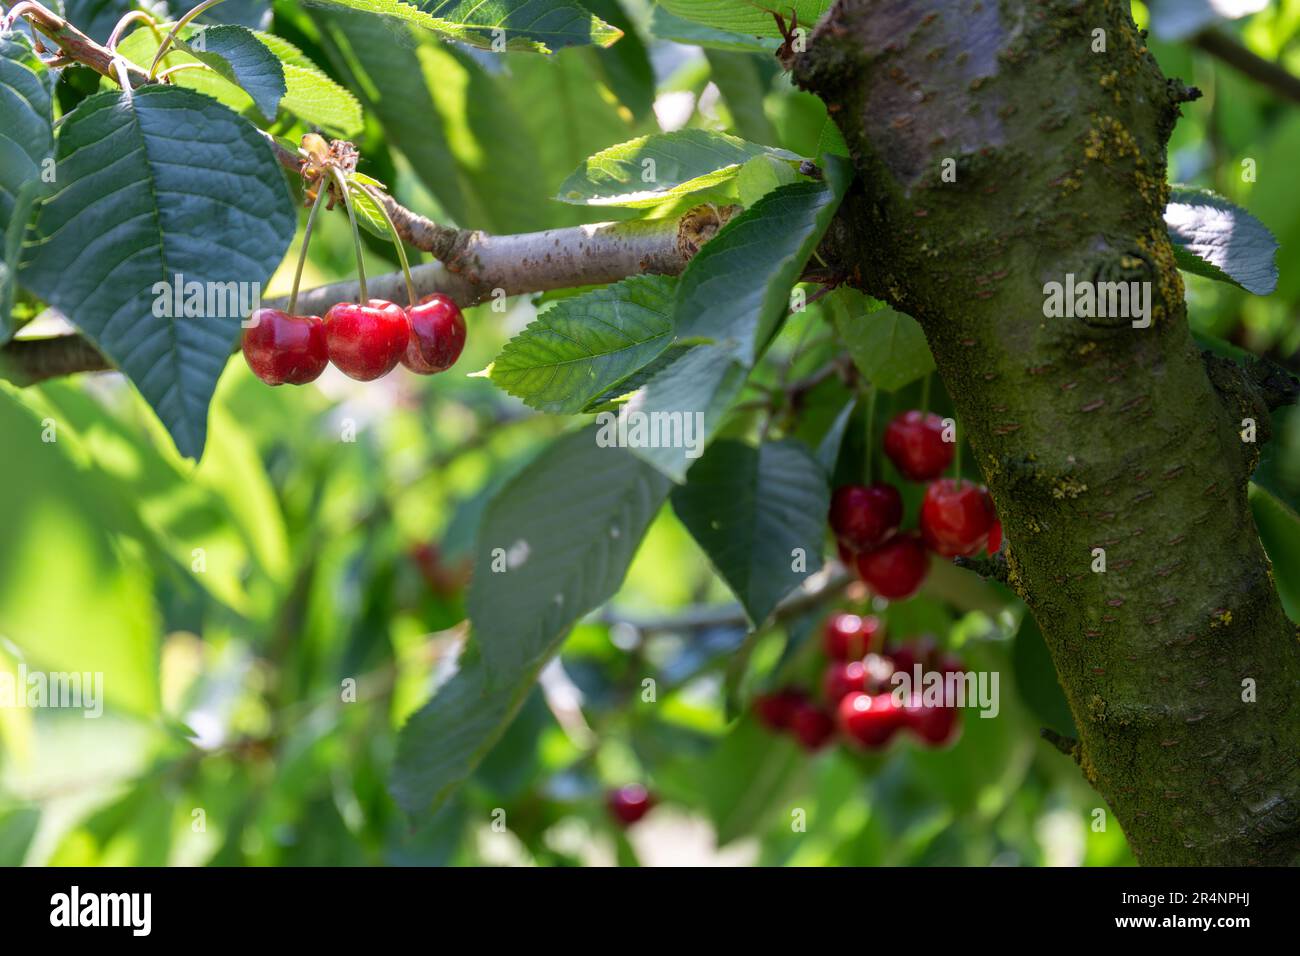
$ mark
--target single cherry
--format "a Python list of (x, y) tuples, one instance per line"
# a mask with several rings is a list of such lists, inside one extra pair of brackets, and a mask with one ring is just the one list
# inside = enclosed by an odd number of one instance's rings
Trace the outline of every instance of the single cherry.
[(853, 741), (869, 749), (883, 748), (904, 724), (903, 711), (894, 704), (892, 694), (884, 693), (872, 696), (865, 693), (854, 693), (842, 698), (837, 709), (839, 725), (843, 733)]
[(929, 559), (924, 547), (918, 538), (911, 534), (897, 536), (879, 547), (858, 556), (857, 569), (864, 582), (879, 596), (894, 600), (901, 600), (913, 595), (920, 586), (928, 571)]
[(988, 554), (992, 555), (998, 552), (1001, 548), (1003, 532), (1000, 520), (995, 519), (988, 535), (987, 550)]
[(250, 317), (251, 324), (243, 330), (242, 351), (250, 369), (262, 380), (271, 385), (292, 384), (299, 385), (308, 383), (319, 377), (327, 362), (326, 336), (323, 321), (318, 316), (296, 316), (276, 309), (257, 309)]
[(986, 548), (995, 517), (991, 501), (985, 487), (960, 479), (941, 479), (930, 484), (926, 489), (920, 512), (920, 528), (925, 544), (943, 557), (971, 556)]
[(607, 801), (610, 812), (618, 822), (624, 825), (631, 825), (642, 819), (655, 803), (653, 797), (642, 784), (631, 784), (613, 790), (608, 794)]
[(836, 537), (851, 549), (858, 551), (868, 550), (880, 544), (897, 530), (902, 519), (903, 505), (900, 493), (890, 484), (878, 483), (869, 486), (849, 485), (841, 486), (834, 491), (829, 514), (829, 524)]
[(895, 645), (886, 649), (887, 656), (892, 659), (896, 671), (907, 674), (909, 679), (914, 677), (914, 665), (921, 663), (923, 673), (929, 669), (937, 651), (937, 646), (933, 637), (925, 635), (910, 643)]
[(812, 752), (819, 750), (834, 736), (835, 722), (830, 714), (812, 702), (804, 701), (795, 707), (791, 720), (791, 729), (805, 750)]
[(344, 374), (359, 381), (370, 381), (385, 375), (395, 367), (406, 349), (410, 335), (410, 323), (400, 306), (384, 300), (371, 299), (364, 305), (353, 303), (339, 303), (329, 308), (324, 320), (329, 360)]
[(827, 656), (833, 660), (843, 661), (860, 659), (869, 652), (879, 636), (884, 634), (881, 620), (874, 616), (861, 616), (849, 613), (836, 613), (828, 620), (824, 632), (824, 646)]
[(450, 368), (459, 357), (466, 341), (466, 326), (461, 310), (451, 298), (440, 293), (433, 293), (405, 310), (410, 323), (410, 335), (400, 361), (408, 369), (419, 374), (433, 374)]
[(851, 661), (847, 662), (833, 662), (828, 665), (823, 681), (826, 702), (834, 706), (847, 694), (855, 692), (865, 692), (868, 678), (867, 668), (862, 661)]
[(757, 695), (754, 700), (754, 710), (761, 723), (773, 730), (784, 730), (790, 727), (796, 709), (806, 701), (806, 694), (796, 689), (787, 687), (773, 693)]
[(959, 709), (952, 706), (929, 706), (922, 704), (919, 695), (913, 695), (911, 703), (903, 709), (906, 726), (922, 740), (934, 746), (945, 745), (955, 738), (959, 723)]
[(932, 480), (942, 474), (954, 458), (955, 444), (943, 441), (943, 420), (935, 414), (913, 410), (900, 413), (886, 427), (883, 445), (886, 454), (904, 477), (915, 482)]

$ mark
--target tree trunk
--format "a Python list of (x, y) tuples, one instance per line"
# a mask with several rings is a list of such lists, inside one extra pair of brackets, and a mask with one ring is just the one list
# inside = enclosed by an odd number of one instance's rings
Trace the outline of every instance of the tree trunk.
[[(1007, 531), (1009, 582), (1027, 602), (1043, 631), (1081, 736), (1073, 756), (1114, 813), (1143, 864), (1280, 864), (1300, 862), (1300, 643), (1284, 614), (1247, 503), (1246, 488), (1259, 453), (1239, 435), (1244, 417), (1258, 421), (1260, 441), (1268, 435), (1268, 397), (1234, 366), (1207, 360), (1190, 339), (1180, 279), (1162, 218), (1167, 197), (1165, 145), (1188, 89), (1163, 77), (1122, 1), (1102, 0), (840, 0), (821, 22), (794, 66), (796, 82), (824, 98), (849, 147), (863, 185), (847, 199), (832, 240), (853, 245), (849, 281), (919, 319)], [(1150, 282), (1150, 326), (1136, 328), (1131, 318), (1045, 317), (1046, 284), (1079, 281)]]

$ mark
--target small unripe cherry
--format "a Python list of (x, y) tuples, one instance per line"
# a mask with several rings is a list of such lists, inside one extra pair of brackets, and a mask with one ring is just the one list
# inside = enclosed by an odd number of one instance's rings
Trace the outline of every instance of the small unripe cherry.
[(441, 293), (433, 293), (405, 310), (410, 323), (410, 335), (400, 361), (408, 370), (421, 374), (434, 374), (450, 368), (460, 356), (466, 341), (466, 326), (462, 312), (451, 298)]
[(326, 335), (322, 320), (316, 316), (296, 316), (280, 310), (263, 308), (253, 312), (242, 336), (242, 352), (251, 371), (269, 385), (293, 384), (298, 385), (309, 383), (319, 376), (327, 363)]

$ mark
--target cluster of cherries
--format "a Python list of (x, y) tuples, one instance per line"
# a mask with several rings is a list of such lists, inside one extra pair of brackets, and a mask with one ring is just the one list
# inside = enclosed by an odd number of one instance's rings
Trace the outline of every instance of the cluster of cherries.
[(954, 657), (941, 654), (931, 638), (885, 648), (883, 628), (879, 618), (839, 612), (830, 618), (824, 629), (824, 649), (829, 661), (824, 675), (820, 701), (803, 689), (793, 686), (755, 697), (754, 708), (760, 722), (773, 731), (791, 733), (806, 751), (816, 752), (828, 744), (838, 735), (853, 746), (870, 751), (883, 750), (900, 730), (906, 729), (928, 746), (941, 747), (954, 740), (959, 729), (959, 712), (956, 707), (926, 705), (915, 687), (909, 701), (901, 706), (895, 700), (891, 677), (896, 671), (914, 677), (914, 665), (921, 663), (922, 672), (961, 673), (965, 667)]
[(913, 482), (928, 482), (921, 507), (918, 531), (898, 532), (903, 516), (903, 501), (897, 488), (883, 481), (869, 485), (844, 485), (834, 490), (829, 516), (830, 526), (836, 537), (840, 556), (878, 596), (896, 600), (910, 597), (920, 586), (928, 571), (927, 549), (944, 557), (971, 556), (986, 548), (991, 555), (1001, 547), (1002, 530), (986, 487), (958, 478), (939, 478), (953, 461), (955, 445), (943, 439), (943, 420), (934, 414), (913, 410), (901, 413), (888, 423), (883, 440), (884, 451), (902, 476)]
[(317, 316), (300, 316), (273, 309), (257, 309), (243, 335), (242, 350), (250, 369), (262, 380), (271, 385), (310, 383), (320, 375), (328, 361), (353, 380), (372, 381), (392, 371), (399, 363), (416, 374), (433, 374), (450, 368), (460, 356), (466, 340), (466, 325), (460, 309), (451, 298), (436, 292), (405, 308), (384, 300), (370, 299), (364, 304), (339, 302), (328, 310), (323, 320)]

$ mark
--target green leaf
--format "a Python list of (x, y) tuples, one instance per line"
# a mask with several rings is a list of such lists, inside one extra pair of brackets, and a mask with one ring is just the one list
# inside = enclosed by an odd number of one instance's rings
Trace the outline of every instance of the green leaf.
[(798, 160), (797, 156), (784, 150), (754, 144), (723, 133), (699, 129), (684, 129), (675, 132), (651, 134), (610, 147), (592, 156), (562, 184), (556, 198), (569, 203), (600, 206), (649, 207), (722, 184), (734, 176), (742, 164), (756, 156), (769, 155), (792, 161)]
[(34, 51), (27, 37), (19, 33), (0, 34), (0, 232), (7, 230), (20, 191), (26, 183), (41, 181), (42, 162), (53, 155), (52, 111), (53, 79)]
[(362, 130), (364, 122), (360, 105), (355, 97), (323, 72), (295, 46), (282, 38), (271, 34), (257, 32), (257, 37), (281, 61), (286, 87), (286, 91), (280, 105), (286, 111), (331, 135), (346, 138), (356, 135)]
[(828, 226), (853, 175), (848, 163), (834, 156), (826, 169), (826, 183), (799, 181), (772, 191), (731, 221), (690, 261), (678, 284), (674, 314), (678, 336), (712, 339), (728, 347), (739, 361), (748, 366), (754, 362), (790, 309), (789, 293)]
[(475, 647), (461, 660), (461, 669), (402, 730), (393, 782), (393, 795), (407, 812), (423, 812), (441, 801), (470, 773), (503, 732), (527, 696), (542, 666), (553, 656), (576, 620), (614, 595), (650, 523), (666, 497), (669, 483), (623, 449), (597, 445), (597, 429), (589, 428), (560, 437), (500, 490), (483, 515), (468, 603)]
[(602, 411), (616, 411), (630, 395), (646, 386), (649, 382), (695, 347), (693, 344), (672, 343), (650, 362), (600, 395), (593, 399), (581, 410), (586, 413), (596, 413)]
[(375, 180), (353, 173), (353, 182), (350, 182), (348, 191), (359, 226), (365, 229), (380, 239), (392, 242), (392, 236), (388, 229), (384, 214), (379, 204), (359, 183), (366, 182), (370, 185), (376, 185)]
[(1032, 614), (1026, 609), (1015, 637), (1011, 652), (1013, 676), (1018, 693), (1034, 716), (1044, 726), (1066, 736), (1075, 737), (1077, 733), (1069, 707), (1040, 629)]
[(21, 248), (35, 211), (37, 198), (43, 190), (43, 184), (38, 180), (30, 180), (18, 189), (7, 226), (0, 235), (0, 315), (0, 346), (9, 341), (14, 331), (12, 315), (17, 289), (17, 264), (20, 260)]
[(1274, 258), (1279, 244), (1267, 227), (1250, 213), (1208, 190), (1174, 186), (1164, 215), (1179, 268), (1213, 279), (1228, 282), (1256, 295), (1268, 295), (1277, 288), (1278, 271)]
[(36, 834), (40, 818), (40, 810), (36, 807), (21, 807), (10, 809), (0, 810), (0, 866), (8, 868), (21, 866), (31, 843)]
[(932, 371), (935, 367), (924, 333), (918, 323), (910, 316), (878, 303), (872, 308), (857, 304), (866, 297), (854, 296), (854, 306), (848, 306), (837, 296), (832, 308), (835, 329), (857, 367), (871, 383), (888, 392), (895, 392)]
[[(771, 53), (780, 46), (779, 34), (763, 37), (722, 30), (672, 14), (662, 5), (656, 4), (652, 11), (649, 32), (656, 37), (687, 45), (699, 46), (707, 50)], [(769, 22), (774, 23), (769, 16)]]
[(752, 206), (757, 200), (778, 187), (798, 181), (798, 174), (789, 163), (770, 156), (757, 156), (745, 163), (740, 169), (737, 176), (737, 192), (741, 204), (747, 207)]
[(760, 37), (781, 37), (772, 11), (781, 13), (787, 28), (792, 28), (791, 11), (797, 13), (797, 25), (809, 33), (825, 11), (831, 6), (833, 0), (781, 0), (781, 2), (761, 3), (750, 0), (658, 0), (661, 6), (676, 16), (727, 32)]
[[(801, 443), (791, 440), (764, 443), (757, 448), (739, 441), (717, 441), (689, 473), (686, 483), (672, 492), (672, 507), (745, 609), (752, 626), (759, 627), (782, 599), (822, 566), (821, 550), (830, 495), (825, 471)], [(799, 550), (804, 558), (799, 570), (793, 570)]]
[[(20, 277), (23, 283), (73, 320), (134, 383), (167, 427), (182, 455), (199, 458), (204, 446), (208, 403), (240, 330), (240, 296), (247, 302), (279, 265), (293, 237), (297, 215), (278, 164), (260, 132), (219, 103), (180, 87), (152, 86), (133, 94), (101, 93), (84, 100), (65, 120), (58, 139), (57, 192), (43, 204)], [(174, 317), (174, 286), (179, 275), (187, 289), (203, 289), (202, 316)]]
[(252, 31), (237, 25), (215, 25), (205, 27), (195, 32), (183, 45), (184, 50), (209, 66), (225, 79), (237, 85), (247, 92), (264, 118), (275, 119), (280, 101), (287, 92), (284, 71), (279, 60), (271, 51)]
[(560, 414), (574, 414), (657, 357), (672, 339), (671, 309), (674, 280), (663, 276), (633, 277), (605, 288), (561, 301), (542, 314), (506, 345), (491, 367), (490, 379), (510, 393), (535, 409)]
[(505, 40), (508, 47), (519, 40), (532, 41), (546, 51), (568, 46), (594, 44), (604, 47), (610, 46), (622, 36), (622, 31), (601, 20), (572, 0), (427, 0), (422, 6), (434, 17), (462, 28), (465, 36), (457, 37), (490, 49), (497, 36)]
[(1249, 501), (1262, 543), (1273, 566), (1273, 578), (1287, 615), (1294, 622), (1300, 623), (1300, 516), (1285, 503), (1261, 486), (1252, 482), (1249, 487)]
[(622, 37), (610, 47), (593, 49), (595, 60), (609, 87), (622, 105), (638, 120), (651, 115), (655, 94), (655, 80), (653, 68), (643, 39), (617, 0), (590, 0), (583, 5), (601, 19), (624, 32)]
[(765, 112), (765, 98), (772, 85), (777, 68), (775, 58), (752, 55), (724, 50), (708, 49), (705, 54), (710, 67), (710, 79), (716, 85), (731, 116), (731, 125), (739, 135), (753, 142), (768, 143), (780, 141), (779, 134)]
[(792, 738), (768, 732), (751, 719), (744, 719), (723, 739), (712, 753), (702, 760), (691, 760), (691, 781), (698, 790), (716, 830), (719, 846), (762, 832), (767, 821), (786, 810), (781, 804), (791, 792), (808, 760)]

